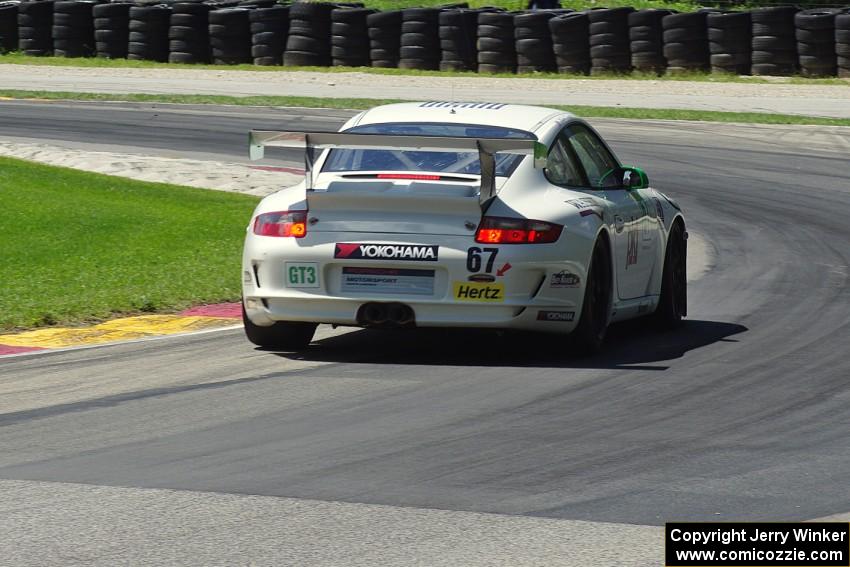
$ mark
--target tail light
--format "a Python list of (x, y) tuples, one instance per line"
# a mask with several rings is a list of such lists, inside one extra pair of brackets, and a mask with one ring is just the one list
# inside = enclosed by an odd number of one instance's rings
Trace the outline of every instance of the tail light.
[(306, 235), (307, 227), (307, 211), (281, 211), (277, 212), (263, 213), (256, 217), (253, 226), (253, 233), (257, 235), (279, 237), (287, 237), (302, 238)]
[(481, 222), (476, 233), (475, 241), (479, 243), (504, 244), (549, 243), (557, 241), (564, 226), (556, 224), (538, 220), (497, 217), (484, 217)]

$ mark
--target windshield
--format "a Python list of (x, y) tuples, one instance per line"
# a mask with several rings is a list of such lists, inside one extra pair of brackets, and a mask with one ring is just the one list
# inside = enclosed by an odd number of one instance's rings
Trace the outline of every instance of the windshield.
[[(479, 157), (477, 152), (458, 152), (414, 151), (357, 149), (337, 149), (331, 151), (321, 170), (327, 172), (376, 171), (434, 172), (479, 175), (480, 171)], [(536, 139), (530, 132), (494, 126), (478, 125), (434, 123), (385, 123), (359, 126), (345, 131), (352, 133), (485, 138), (503, 138)], [(507, 154), (496, 154), (496, 175), (506, 177), (511, 174), (523, 156)]]

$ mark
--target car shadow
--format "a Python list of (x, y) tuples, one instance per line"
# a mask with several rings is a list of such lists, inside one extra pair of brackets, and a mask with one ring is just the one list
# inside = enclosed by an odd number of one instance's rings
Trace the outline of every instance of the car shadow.
[(603, 353), (588, 356), (569, 350), (569, 336), (462, 329), (364, 329), (316, 341), (307, 349), (297, 352), (274, 352), (279, 356), (294, 360), (346, 363), (477, 366), (624, 369), (663, 371), (670, 367), (661, 363), (682, 357), (685, 353), (722, 341), (738, 342), (730, 337), (749, 330), (742, 325), (715, 321), (687, 320), (675, 331), (648, 330), (646, 321), (635, 320), (611, 326)]

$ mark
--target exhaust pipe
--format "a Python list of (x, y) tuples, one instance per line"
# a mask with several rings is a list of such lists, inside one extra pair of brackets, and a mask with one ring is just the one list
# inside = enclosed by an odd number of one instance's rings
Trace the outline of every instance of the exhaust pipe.
[(357, 315), (358, 323), (367, 326), (404, 326), (409, 325), (415, 321), (415, 315), (411, 307), (401, 303), (369, 303), (362, 305)]
[(388, 322), (388, 311), (384, 304), (376, 303), (368, 303), (362, 307), (362, 318), (365, 324), (370, 325), (382, 325)]
[(407, 305), (399, 303), (393, 303), (388, 308), (390, 321), (400, 326), (410, 324), (414, 319), (414, 314), (412, 309)]

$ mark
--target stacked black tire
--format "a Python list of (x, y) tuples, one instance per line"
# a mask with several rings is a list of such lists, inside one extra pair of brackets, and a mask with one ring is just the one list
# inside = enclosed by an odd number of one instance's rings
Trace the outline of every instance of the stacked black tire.
[(171, 8), (164, 5), (155, 5), (151, 6), (134, 6), (130, 8), (129, 13), (128, 59), (135, 60), (145, 60), (163, 62), (168, 61), (169, 55), (169, 30), (171, 14)]
[(592, 10), (588, 12), (589, 24), (589, 39), (591, 62), (591, 74), (620, 73), (627, 73), (631, 71), (631, 64), (629, 30), (629, 16), (635, 9), (627, 6), (616, 8)]
[(329, 66), (331, 62), (330, 49), (331, 25), (331, 14), (336, 6), (331, 4), (323, 3), (309, 3), (303, 2), (293, 4), (290, 8), (290, 14), (289, 29), (283, 61), (285, 66)]
[(477, 40), (477, 70), (481, 73), (516, 73), (517, 57), (515, 46), (514, 29), (514, 14), (505, 12), (479, 12), (478, 17)]
[(570, 74), (589, 74), (591, 63), (589, 48), (589, 20), (586, 13), (568, 13), (549, 20), (548, 24), (553, 44), (553, 51), (558, 72)]
[(667, 65), (663, 52), (663, 34), (662, 19), (672, 12), (668, 10), (646, 9), (630, 13), (628, 17), (631, 65), (635, 70), (643, 72), (663, 73)]
[(24, 55), (39, 56), (51, 55), (53, 51), (52, 29), (53, 15), (53, 1), (32, 1), (24, 2), (18, 5), (18, 43), (19, 49)]
[(367, 16), (367, 23), (370, 46), (370, 54), (371, 66), (378, 68), (394, 68), (398, 67), (402, 18), (402, 11), (387, 11), (373, 14)]
[(254, 64), (262, 66), (277, 66), (282, 65), (285, 48), (288, 35), (289, 19), (289, 6), (272, 6), (255, 9), (249, 14), (251, 37), (251, 52)]
[(517, 73), (550, 72), (556, 71), (556, 64), (551, 34), (548, 22), (559, 14), (553, 11), (531, 11), (526, 13), (514, 15), (514, 27), (515, 47), (517, 54)]
[(707, 35), (707, 20), (708, 12), (690, 12), (692, 13), (671, 14), (664, 17), (662, 21), (664, 46), (663, 50), (664, 56), (667, 61), (667, 73), (673, 73), (691, 71), (701, 71), (709, 69), (709, 55)]
[(750, 12), (715, 12), (708, 14), (706, 21), (709, 44), (710, 64), (712, 71), (718, 73), (729, 73), (737, 75), (746, 75), (750, 73), (751, 61), (752, 28)]
[(462, 9), (451, 9), (442, 11), (439, 15), (439, 34), (441, 51), (440, 70), (445, 71), (475, 71), (477, 67), (477, 26), (478, 12), (474, 10)]
[(8, 2), (0, 2), (0, 54), (17, 50), (18, 46), (17, 20), (18, 16), (18, 7), (17, 3)]
[(179, 2), (173, 5), (168, 36), (169, 40), (169, 63), (208, 63), (210, 58), (209, 37), (208, 31), (210, 6), (202, 3)]
[(850, 78), (850, 11), (836, 16), (835, 21), (835, 46), (837, 57), (837, 75), (842, 78)]
[(54, 55), (64, 57), (88, 57), (95, 54), (95, 46), (93, 12), (94, 2), (69, 0), (55, 2), (53, 13), (53, 24), (52, 31)]
[(820, 9), (802, 11), (795, 14), (795, 20), (798, 60), (801, 74), (810, 77), (819, 77), (836, 76), (836, 69), (835, 19), (840, 10)]
[(796, 73), (798, 66), (798, 57), (796, 47), (796, 37), (794, 20), (797, 8), (789, 6), (754, 9), (751, 13), (752, 31), (751, 56), (752, 60), (751, 71), (752, 75), (790, 75)]
[(370, 41), (368, 35), (367, 17), (375, 12), (375, 10), (360, 8), (344, 8), (334, 10), (331, 14), (331, 48), (332, 66), (358, 67), (370, 65)]
[(129, 13), (131, 5), (127, 3), (96, 4), (93, 9), (94, 23), (94, 34), (97, 57), (115, 59), (127, 58), (129, 37)]
[(235, 8), (227, 8), (211, 11), (208, 18), (209, 24), (208, 29), (210, 46), (213, 63), (231, 65), (237, 64), (252, 63), (252, 42), (249, 16), (251, 11), (245, 8), (237, 7)]
[(402, 18), (398, 67), (402, 69), (434, 70), (438, 69), (441, 58), (439, 31), (439, 8), (410, 8), (402, 11)]

